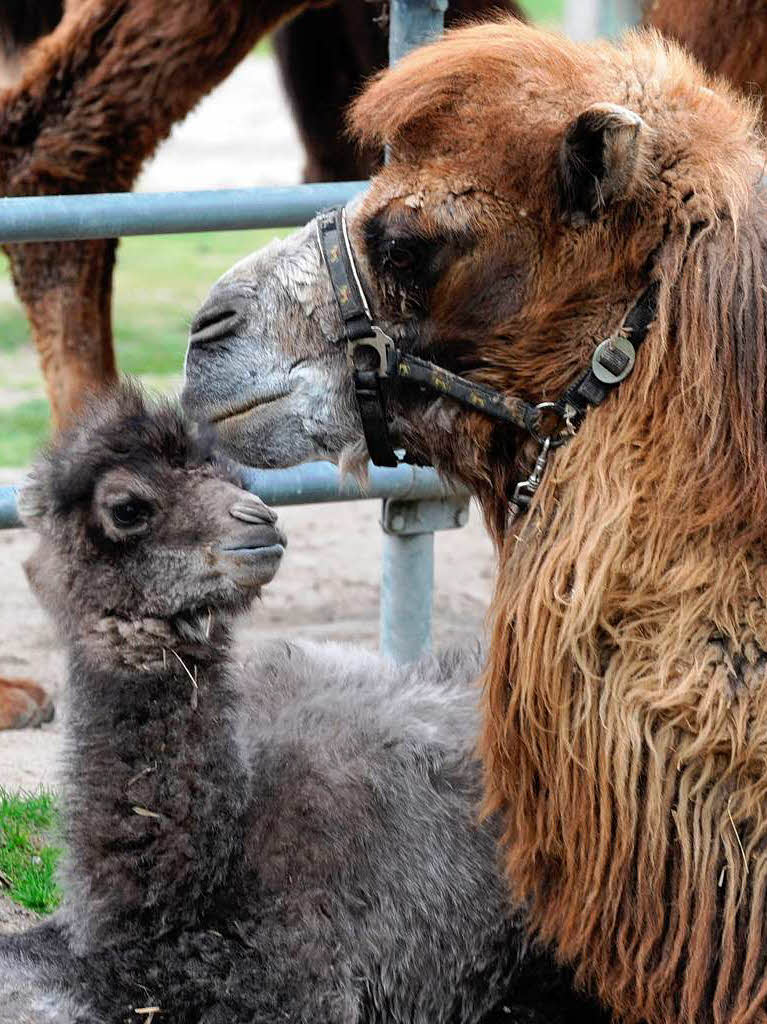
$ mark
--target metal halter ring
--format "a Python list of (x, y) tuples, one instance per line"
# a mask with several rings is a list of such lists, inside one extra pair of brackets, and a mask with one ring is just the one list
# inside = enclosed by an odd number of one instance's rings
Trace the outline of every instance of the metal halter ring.
[(548, 442), (551, 449), (555, 449), (565, 444), (569, 440), (572, 435), (572, 431), (566, 415), (562, 410), (559, 403), (547, 401), (539, 403), (535, 406), (536, 411), (540, 413), (545, 412), (554, 412), (560, 421), (564, 424), (565, 428), (563, 432), (556, 434), (542, 434), (535, 426), (531, 425), (528, 428), (531, 435), (535, 441), (542, 445)]

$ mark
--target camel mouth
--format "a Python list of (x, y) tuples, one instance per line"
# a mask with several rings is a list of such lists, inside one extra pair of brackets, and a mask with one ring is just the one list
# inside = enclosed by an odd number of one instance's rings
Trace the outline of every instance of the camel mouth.
[(225, 573), (237, 586), (249, 592), (256, 590), (272, 581), (280, 567), (287, 543), (283, 535), (278, 533), (279, 539), (269, 543), (261, 544), (244, 542), (240, 545), (221, 548), (221, 554), (224, 559)]
[(226, 553), (247, 559), (256, 558), (267, 558), (277, 557), (281, 558), (285, 551), (286, 543), (276, 542), (271, 544), (252, 547), (229, 547), (223, 549)]
[(210, 412), (206, 417), (209, 423), (216, 426), (243, 418), (266, 406), (274, 404), (287, 397), (291, 394), (291, 388), (250, 398), (239, 405), (214, 414)]

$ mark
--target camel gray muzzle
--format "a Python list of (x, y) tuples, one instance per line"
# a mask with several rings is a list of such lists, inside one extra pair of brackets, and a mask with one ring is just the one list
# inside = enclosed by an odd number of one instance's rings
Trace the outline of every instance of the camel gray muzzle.
[(360, 435), (353, 393), (349, 396), (349, 373), (342, 355), (329, 343), (338, 328), (338, 315), (317, 244), (313, 222), (304, 229), (257, 252), (239, 262), (214, 285), (192, 323), (186, 360), (182, 403), (189, 416), (213, 426), (225, 451), (245, 464), (267, 467), (287, 466), (318, 458), (335, 458)]

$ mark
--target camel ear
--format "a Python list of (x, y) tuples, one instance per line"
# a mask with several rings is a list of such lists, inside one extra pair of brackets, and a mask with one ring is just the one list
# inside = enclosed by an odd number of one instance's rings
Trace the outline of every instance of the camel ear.
[(636, 175), (639, 155), (646, 126), (641, 117), (627, 108), (609, 103), (599, 103), (587, 108), (568, 127), (560, 149), (559, 160), (559, 185), (563, 216), (573, 224), (582, 224), (595, 219), (613, 203), (629, 196)]

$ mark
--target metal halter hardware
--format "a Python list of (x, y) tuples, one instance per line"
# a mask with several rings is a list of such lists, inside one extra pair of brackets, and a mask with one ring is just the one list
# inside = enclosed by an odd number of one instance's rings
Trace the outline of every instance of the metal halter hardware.
[[(317, 237), (344, 328), (335, 343), (346, 345), (346, 359), (351, 370), (368, 450), (374, 464), (393, 467), (399, 464), (388, 431), (385, 385), (396, 378), (450, 397), (486, 415), (525, 430), (541, 446), (533, 473), (517, 485), (509, 507), (515, 516), (526, 510), (541, 480), (551, 450), (561, 446), (574, 435), (589, 406), (597, 406), (632, 372), (637, 353), (656, 315), (658, 283), (649, 284), (627, 315), (619, 332), (598, 344), (590, 364), (557, 401), (534, 405), (517, 396), (509, 396), (480, 383), (469, 381), (428, 361), (397, 349), (392, 338), (374, 323), (349, 240), (344, 207), (334, 207), (317, 214)], [(541, 422), (549, 415), (555, 415), (562, 426), (547, 434)], [(364, 365), (359, 355), (365, 351)]]

